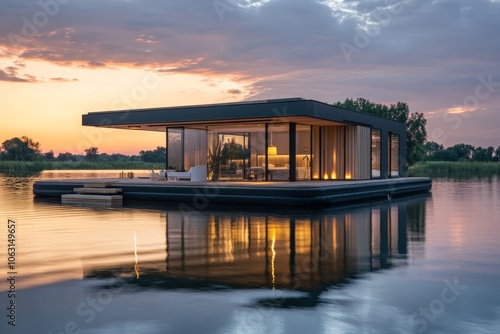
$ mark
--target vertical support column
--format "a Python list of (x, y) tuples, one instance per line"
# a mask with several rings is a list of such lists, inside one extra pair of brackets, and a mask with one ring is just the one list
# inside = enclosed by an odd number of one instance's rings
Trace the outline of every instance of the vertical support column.
[(389, 177), (389, 153), (390, 155), (389, 148), (389, 132), (386, 130), (381, 129), (380, 148), (381, 153), (380, 158), (380, 178), (385, 179)]
[(402, 177), (406, 177), (407, 158), (406, 155), (406, 141), (407, 143), (406, 137), (406, 133), (399, 135), (399, 176)]
[(185, 129), (183, 128), (181, 128), (181, 167), (180, 165), (181, 170), (185, 170), (185, 163), (184, 159), (185, 153)]
[(265, 168), (264, 166), (265, 181), (268, 181), (268, 155), (269, 137), (269, 125), (267, 122), (265, 125)]
[(289, 125), (289, 181), (296, 181), (296, 140), (297, 136), (296, 131), (296, 123), (290, 122)]
[[(343, 129), (343, 173), (338, 175), (337, 174), (337, 178), (344, 179), (346, 179), (347, 165), (347, 160), (349, 157), (347, 146), (347, 132), (350, 126), (351, 125), (346, 125), (342, 127)], [(337, 170), (337, 166), (333, 166), (334, 170)], [(352, 174), (351, 177), (352, 179)]]
[(168, 127), (166, 127), (166, 143), (165, 148), (166, 146), (165, 155), (166, 155), (165, 170), (168, 170), (169, 161), (168, 156), (168, 145), (169, 139), (168, 141), (169, 135)]

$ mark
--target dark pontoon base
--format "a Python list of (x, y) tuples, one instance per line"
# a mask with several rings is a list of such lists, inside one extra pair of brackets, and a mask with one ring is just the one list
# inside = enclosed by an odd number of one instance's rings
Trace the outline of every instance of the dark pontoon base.
[[(121, 187), (124, 200), (138, 200), (172, 202), (182, 202), (198, 206), (209, 204), (234, 204), (257, 205), (292, 206), (311, 207), (318, 206), (322, 207), (392, 197), (402, 196), (426, 192), (431, 189), (431, 178), (396, 178), (392, 179), (356, 181), (327, 181), (258, 183), (242, 182), (158, 182), (121, 179), (106, 179), (110, 187)], [(33, 191), (36, 196), (53, 197), (59, 197), (64, 194), (74, 194), (73, 189), (81, 187), (90, 180), (45, 180), (34, 182)]]

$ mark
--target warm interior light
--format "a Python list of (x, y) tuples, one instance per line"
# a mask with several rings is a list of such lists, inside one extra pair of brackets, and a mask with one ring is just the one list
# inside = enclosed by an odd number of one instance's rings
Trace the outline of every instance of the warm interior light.
[(346, 173), (345, 178), (346, 179), (351, 179), (352, 178), (350, 173)]
[(270, 155), (277, 155), (277, 147), (273, 145), (273, 134), (271, 130), (270, 136), (271, 142), (269, 146), (268, 144), (267, 150), (267, 154)]
[(331, 177), (333, 179), (337, 179), (336, 172), (334, 172), (336, 171), (332, 172)]
[(326, 172), (323, 177), (323, 179), (328, 180), (329, 178), (328, 174)]
[(269, 145), (267, 149), (268, 156), (269, 155), (277, 155), (277, 147), (273, 145)]

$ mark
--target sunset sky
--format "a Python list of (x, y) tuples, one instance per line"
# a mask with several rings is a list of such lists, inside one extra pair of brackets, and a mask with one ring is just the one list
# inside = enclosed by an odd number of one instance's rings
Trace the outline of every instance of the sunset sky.
[(375, 102), (390, 104), (400, 101), (408, 103), (411, 111), (423, 112), (428, 120), (428, 139), (448, 146), (462, 142), (478, 146), (500, 146), (500, 0), (411, 0), (407, 1), (379, 0), (362, 1), (334, 0), (33, 0), (2, 0), (0, 6), (0, 143), (12, 137), (26, 135), (41, 143), (43, 151), (82, 153), (88, 146), (97, 146), (100, 152), (133, 154), (164, 145), (165, 134), (122, 130), (94, 131), (81, 125), (81, 115), (94, 111), (184, 105), (293, 97), (301, 97), (331, 103), (348, 98), (364, 97)]

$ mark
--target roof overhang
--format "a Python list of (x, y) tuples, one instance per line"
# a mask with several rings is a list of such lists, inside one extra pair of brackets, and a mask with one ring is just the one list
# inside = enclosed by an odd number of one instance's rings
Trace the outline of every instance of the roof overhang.
[(284, 99), (204, 105), (113, 111), (91, 112), (82, 116), (82, 125), (89, 126), (134, 130), (159, 131), (163, 132), (168, 128), (181, 128), (204, 129), (214, 126), (222, 126), (232, 124), (253, 124), (295, 122), (299, 124), (314, 125), (344, 125), (348, 124), (388, 130), (397, 133), (404, 134), (406, 126), (402, 123), (371, 115), (337, 107), (316, 101), (299, 98)]

